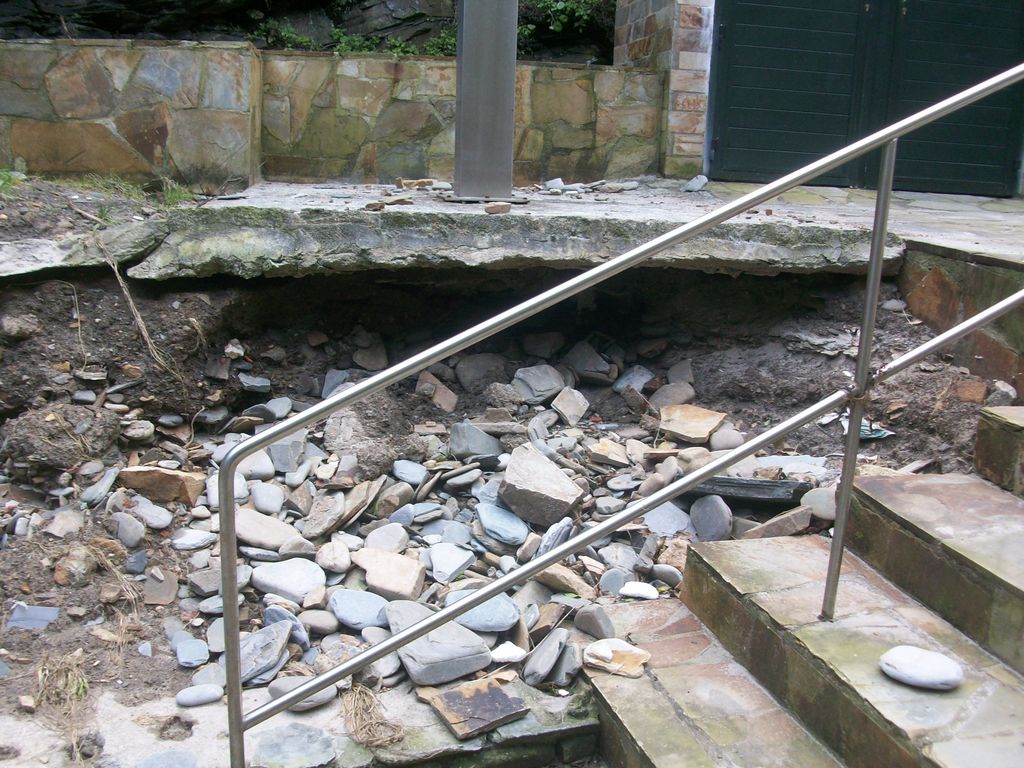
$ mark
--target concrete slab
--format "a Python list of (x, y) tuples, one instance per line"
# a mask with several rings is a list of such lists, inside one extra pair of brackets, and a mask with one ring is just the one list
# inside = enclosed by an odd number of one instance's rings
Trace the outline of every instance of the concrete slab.
[[(720, 637), (731, 652), (832, 747), (849, 766), (919, 766), (926, 763), (954, 766), (1000, 765), (1019, 764), (1024, 735), (1024, 720), (1013, 714), (1024, 705), (1024, 680), (947, 622), (880, 579), (853, 555), (845, 559), (846, 583), (840, 586), (840, 601), (847, 586), (853, 594), (832, 623), (816, 618), (826, 574), (821, 554), (825, 549), (819, 536), (769, 540), (756, 550), (757, 572), (745, 566), (745, 549), (756, 542), (741, 541), (700, 544), (691, 548), (684, 581), (688, 605)], [(900, 643), (937, 651), (957, 661), (965, 671), (965, 683), (955, 691), (937, 692), (912, 688), (886, 677), (879, 668), (879, 656)], [(810, 562), (821, 568), (811, 580), (792, 586), (771, 576), (774, 549), (774, 571), (784, 571), (801, 561), (801, 577), (811, 575)], [(812, 610), (798, 607), (806, 601)]]
[(601, 705), (602, 737), (606, 755), (615, 765), (666, 768), (681, 766), (738, 766), (835, 768), (841, 763), (797, 722), (741, 665), (737, 663), (679, 600), (670, 599), (651, 602), (611, 604), (604, 607), (619, 635), (653, 654), (644, 676), (634, 680), (587, 670)]

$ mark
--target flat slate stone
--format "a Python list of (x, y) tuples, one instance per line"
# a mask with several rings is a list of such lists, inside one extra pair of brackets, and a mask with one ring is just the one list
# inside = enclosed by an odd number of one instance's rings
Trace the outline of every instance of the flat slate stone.
[(429, 553), (433, 577), (436, 582), (447, 584), (459, 576), (471, 565), (475, 562), (476, 556), (473, 552), (456, 545), (448, 543), (440, 543), (430, 546)]
[(236, 510), (235, 520), (237, 537), (239, 541), (254, 547), (276, 551), (289, 539), (297, 534), (296, 529), (287, 523), (261, 513), (256, 510), (242, 507)]
[[(520, 611), (515, 602), (505, 594), (499, 594), (476, 606), (455, 619), (457, 623), (476, 632), (502, 632), (511, 628), (519, 621)], [(457, 590), (447, 594), (445, 598), (445, 607), (450, 606), (472, 594), (474, 590)]]
[[(453, 680), (487, 667), (491, 662), (491, 655), (486, 643), (475, 633), (455, 623), (448, 623), (413, 641), (397, 652), (410, 679), (417, 685), (435, 685)], [(433, 615), (430, 609), (418, 603), (407, 601), (394, 601), (387, 606), (387, 616), (392, 633), (397, 633)]]
[(254, 679), (275, 667), (285, 649), (288, 642), (291, 630), (290, 622), (279, 622), (264, 627), (258, 631), (242, 639), (240, 644), (241, 654), (241, 660), (240, 669), (242, 682), (247, 682)]
[(366, 591), (341, 588), (334, 591), (330, 598), (328, 607), (338, 620), (344, 625), (357, 630), (361, 630), (370, 627), (387, 627), (389, 623), (385, 611), (388, 605), (388, 601), (379, 595)]
[(259, 591), (277, 594), (301, 605), (307, 594), (319, 587), (326, 586), (326, 574), (322, 568), (310, 560), (297, 558), (274, 563), (261, 564), (253, 570), (252, 583)]
[(257, 736), (250, 763), (251, 768), (318, 768), (332, 764), (338, 754), (332, 737), (320, 729), (297, 723), (264, 732)]
[(450, 430), (449, 441), (449, 453), (457, 459), (463, 459), (476, 455), (498, 455), (504, 450), (499, 440), (467, 422), (460, 422), (453, 425)]
[(522, 671), (523, 680), (529, 685), (536, 687), (544, 681), (556, 664), (569, 637), (569, 630), (560, 627), (551, 631), (534, 649)]
[(206, 642), (193, 638), (189, 638), (177, 644), (175, 651), (176, 657), (179, 665), (186, 668), (197, 668), (207, 663), (210, 657), (210, 652)]
[(175, 700), (178, 705), (184, 707), (191, 707), (200, 706), (220, 701), (224, 694), (223, 686), (212, 684), (201, 684), (191, 686), (180, 691), (176, 695)]
[(529, 526), (513, 512), (497, 505), (480, 502), (476, 508), (477, 518), (488, 535), (503, 543), (515, 546), (523, 544), (530, 532)]
[(616, 636), (613, 622), (601, 606), (592, 604), (578, 610), (573, 619), (575, 627), (579, 630), (597, 639), (603, 639)]
[[(295, 704), (288, 707), (288, 711), (295, 712), (303, 712), (323, 706), (329, 703), (337, 697), (338, 692), (335, 685), (331, 685)], [(268, 692), (272, 699), (276, 699), (304, 684), (313, 678), (307, 677), (288, 676), (290, 677), (280, 677), (272, 681), (268, 687)]]

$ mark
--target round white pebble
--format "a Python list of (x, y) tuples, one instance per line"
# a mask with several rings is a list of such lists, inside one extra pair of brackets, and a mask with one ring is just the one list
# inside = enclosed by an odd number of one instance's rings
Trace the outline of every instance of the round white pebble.
[(897, 646), (888, 651), (880, 657), (879, 662), (882, 671), (891, 678), (908, 685), (915, 687), (936, 690), (953, 690), (964, 682), (964, 673), (959, 664), (944, 655), (912, 646)]
[(642, 599), (653, 600), (659, 598), (659, 592), (653, 585), (643, 582), (635, 581), (631, 581), (624, 584), (617, 594), (621, 597), (630, 597)]
[(527, 652), (520, 647), (511, 642), (506, 641), (491, 650), (492, 661), (496, 663), (517, 663), (526, 657)]

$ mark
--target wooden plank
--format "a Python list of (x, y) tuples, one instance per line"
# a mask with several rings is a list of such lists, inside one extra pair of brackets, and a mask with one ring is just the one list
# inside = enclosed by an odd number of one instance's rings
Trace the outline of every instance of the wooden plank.
[(495, 678), (485, 678), (457, 686), (442, 692), (425, 692), (425, 698), (437, 712), (445, 724), (457, 739), (462, 740), (471, 738), (523, 717), (529, 712), (529, 708), (521, 698), (507, 694)]

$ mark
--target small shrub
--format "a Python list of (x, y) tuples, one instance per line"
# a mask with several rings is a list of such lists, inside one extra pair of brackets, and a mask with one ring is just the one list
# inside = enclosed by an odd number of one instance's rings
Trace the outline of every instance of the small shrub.
[(176, 206), (184, 202), (192, 202), (194, 199), (194, 194), (189, 188), (171, 179), (163, 179), (163, 202), (165, 206), (170, 207)]
[(310, 37), (298, 34), (292, 25), (275, 19), (268, 19), (257, 26), (249, 36), (251, 40), (264, 39), (268, 47), (282, 49), (297, 49), (310, 50), (315, 48), (314, 41)]
[(389, 38), (383, 42), (382, 50), (397, 56), (413, 56), (420, 54), (420, 49), (414, 44), (407, 41), (396, 38)]
[(453, 26), (449, 26), (442, 29), (437, 35), (426, 42), (422, 48), (422, 53), (433, 56), (455, 56), (457, 53), (457, 29)]
[(0, 198), (4, 198), (11, 192), (18, 181), (18, 179), (11, 170), (0, 170)]
[(377, 49), (377, 41), (371, 38), (357, 34), (349, 34), (344, 30), (336, 27), (331, 34), (331, 42), (329, 45), (330, 49), (338, 53), (355, 53), (372, 52)]

